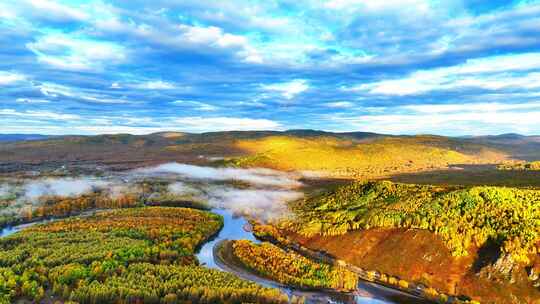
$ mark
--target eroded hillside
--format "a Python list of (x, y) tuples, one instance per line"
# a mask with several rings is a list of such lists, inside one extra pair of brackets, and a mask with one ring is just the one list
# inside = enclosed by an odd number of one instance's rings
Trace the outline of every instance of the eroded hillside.
[(367, 182), (340, 186), (335, 189), (291, 204), (296, 214), (296, 220), (282, 222), (280, 227), (285, 235), (308, 247), (327, 252), (333, 256), (359, 266), (431, 286), (454, 295), (465, 295), (481, 302), (494, 303), (532, 303), (540, 297), (538, 274), (540, 270), (540, 191), (498, 187), (450, 187), (397, 184), (389, 182)]

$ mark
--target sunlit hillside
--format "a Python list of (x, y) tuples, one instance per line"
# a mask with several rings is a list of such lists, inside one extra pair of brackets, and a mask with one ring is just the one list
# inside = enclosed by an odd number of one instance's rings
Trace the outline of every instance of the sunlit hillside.
[(540, 270), (540, 208), (540, 191), (501, 187), (448, 187), (402, 184), (383, 182), (353, 183), (291, 204), (297, 217), (293, 220), (281, 222), (282, 232), (311, 248), (324, 251), (361, 267), (373, 269), (409, 280), (418, 281), (453, 294), (466, 294), (483, 303), (508, 303), (514, 299), (518, 303), (528, 303), (539, 295), (537, 288), (540, 284), (537, 274)]
[[(517, 144), (509, 146), (494, 140), (423, 135), (417, 136), (397, 136), (358, 132), (336, 133), (308, 130), (293, 130), (284, 132), (270, 131), (249, 131), (213, 132), (201, 134), (169, 132), (146, 135), (132, 135), (126, 134), (87, 136), (66, 136), (40, 140), (3, 143), (0, 147), (0, 169), (7, 172), (28, 171), (53, 171), (63, 166), (78, 172), (85, 172), (100, 167), (104, 169), (123, 170), (172, 161), (216, 166), (229, 165), (244, 167), (265, 167), (284, 170), (311, 171), (319, 175), (352, 178), (363, 178), (384, 177), (397, 174), (445, 169), (452, 165), (478, 164), (500, 164), (504, 162), (520, 162), (530, 159), (540, 159), (540, 145), (534, 137), (523, 137)], [(526, 154), (527, 158), (519, 158)]]
[(333, 137), (317, 137), (305, 138), (286, 136), (271, 136), (260, 139), (250, 140), (238, 140), (235, 146), (249, 152), (249, 156), (236, 159), (234, 163), (241, 166), (262, 166), (285, 170), (303, 170), (322, 171), (336, 176), (357, 177), (366, 177), (381, 176), (399, 172), (405, 172), (447, 167), (452, 164), (474, 164), (497, 163), (509, 157), (506, 153), (489, 147), (473, 144), (466, 144), (449, 138), (429, 136), (401, 137), (384, 137), (376, 139), (360, 141)]

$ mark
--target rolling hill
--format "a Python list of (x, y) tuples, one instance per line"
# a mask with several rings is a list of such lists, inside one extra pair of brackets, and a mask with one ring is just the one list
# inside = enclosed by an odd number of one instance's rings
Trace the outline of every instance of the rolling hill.
[(273, 131), (239, 131), (199, 133), (164, 132), (147, 135), (122, 134), (89, 136), (63, 136), (27, 141), (8, 142), (0, 144), (0, 171), (7, 172), (51, 169), (66, 165), (91, 167), (96, 165), (115, 170), (121, 170), (173, 161), (198, 164), (231, 165), (247, 167), (258, 166), (286, 170), (313, 171), (324, 175), (359, 178), (385, 176), (399, 173), (432, 170), (459, 164), (495, 164), (511, 159), (540, 159), (540, 141), (537, 137), (505, 136), (462, 138), (424, 135), (414, 136), (398, 136), (359, 132), (335, 133), (312, 130), (291, 130), (283, 132)]
[(33, 134), (0, 134), (0, 142), (13, 142), (22, 141), (37, 140), (41, 140), (46, 139), (52, 137), (47, 135)]

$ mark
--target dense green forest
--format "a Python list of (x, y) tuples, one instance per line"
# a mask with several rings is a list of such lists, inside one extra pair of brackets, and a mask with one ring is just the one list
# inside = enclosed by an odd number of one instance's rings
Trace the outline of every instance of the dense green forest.
[(262, 275), (284, 284), (306, 288), (331, 288), (341, 290), (355, 290), (358, 283), (358, 276), (355, 274), (341, 267), (314, 262), (296, 253), (285, 251), (272, 244), (268, 243), (255, 244), (247, 240), (240, 240), (232, 242), (232, 250), (234, 255), (246, 266)]
[(291, 205), (297, 214), (296, 221), (284, 223), (287, 228), (295, 230), (304, 235), (340, 235), (352, 230), (376, 227), (399, 228), (416, 228), (429, 230), (440, 236), (455, 256), (463, 256), (468, 254), (468, 248), (472, 245), (479, 247), (490, 241), (500, 246), (500, 250), (511, 255), (515, 261), (528, 263), (530, 256), (540, 253), (540, 191), (498, 187), (484, 187), (454, 188), (400, 184), (386, 182), (356, 182)]
[(8, 237), (0, 239), (0, 303), (10, 303), (15, 299), (25, 299), (37, 301), (47, 296), (84, 303), (199, 303), (234, 302), (287, 303), (287, 298), (278, 291), (241, 280), (229, 274), (200, 267), (194, 254), (196, 248), (219, 230), (223, 224), (220, 216), (204, 211), (182, 208), (147, 207), (108, 211), (86, 218), (67, 219), (33, 227)]

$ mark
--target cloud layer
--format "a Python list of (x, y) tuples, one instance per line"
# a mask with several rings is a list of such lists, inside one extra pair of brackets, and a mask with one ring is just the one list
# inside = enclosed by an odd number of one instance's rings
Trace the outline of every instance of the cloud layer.
[[(224, 1), (16, 0), (7, 0), (0, 3), (0, 124), (3, 133), (87, 134), (106, 133), (131, 133), (142, 134), (167, 130), (195, 132), (226, 130), (309, 128), (343, 131), (357, 130), (400, 133), (435, 133), (453, 135), (519, 132), (530, 134), (540, 133), (540, 125), (531, 120), (538, 112), (540, 98), (540, 1), (503, 1), (423, 0), (379, 1), (338, 0), (326, 1)], [(461, 113), (426, 113), (425, 109), (455, 108), (464, 105)], [(486, 109), (475, 105), (510, 105)]]

